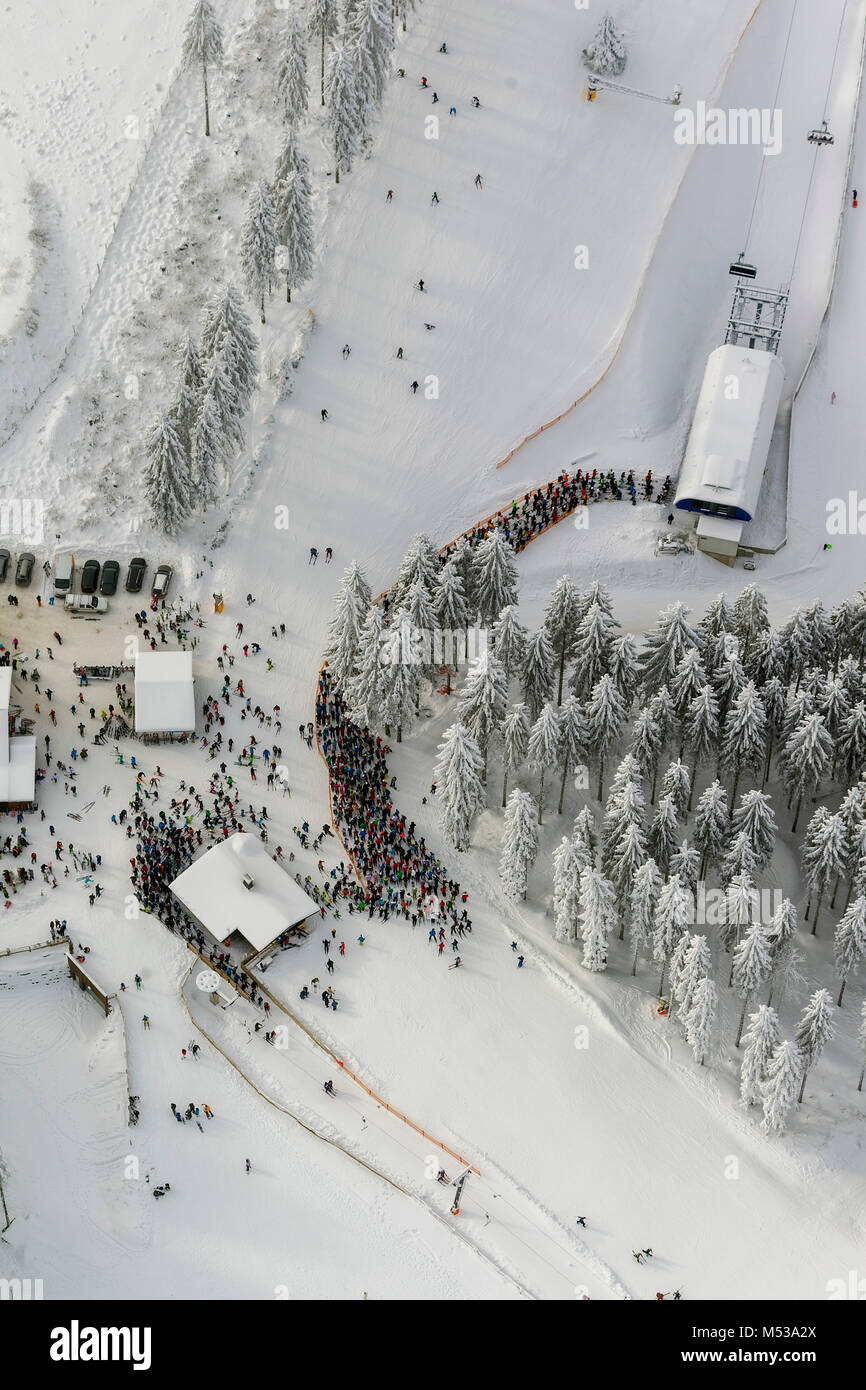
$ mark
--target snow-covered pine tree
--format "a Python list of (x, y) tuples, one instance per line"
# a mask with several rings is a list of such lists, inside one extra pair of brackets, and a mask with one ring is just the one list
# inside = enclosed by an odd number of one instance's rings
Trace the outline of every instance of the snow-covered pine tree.
[(351, 45), (355, 67), (359, 102), (365, 128), (369, 125), (381, 103), (391, 68), (391, 56), (395, 41), (390, 0), (359, 0), (345, 26), (346, 41)]
[(559, 764), (561, 756), (562, 737), (559, 712), (556, 706), (550, 701), (544, 704), (538, 717), (531, 728), (527, 751), (527, 760), (531, 769), (539, 774), (538, 823), (542, 824), (544, 801), (544, 787), (545, 773)]
[(837, 764), (841, 764), (843, 775), (846, 781), (855, 777), (866, 764), (866, 703), (860, 699), (852, 708), (844, 720), (839, 731), (835, 754)]
[(744, 793), (733, 813), (731, 828), (734, 834), (744, 831), (748, 838), (753, 854), (755, 869), (762, 869), (768, 864), (774, 851), (777, 828), (770, 795), (754, 789)]
[(602, 828), (601, 868), (610, 877), (617, 848), (627, 828), (631, 825), (636, 825), (645, 839), (646, 806), (636, 762), (632, 754), (627, 754), (619, 765), (609, 788)]
[[(486, 651), (472, 663), (457, 703), (456, 710), (457, 720), (465, 727), (480, 749), (484, 761), (481, 779), (486, 782), (487, 760), (492, 741), (501, 728), (507, 706), (508, 682), (505, 672), (498, 660), (491, 652)], [(420, 588), (420, 578), (417, 583)]]
[(308, 163), (290, 134), (287, 138), (275, 172), (273, 191), (276, 219), (276, 263), (285, 276), (287, 303), (291, 302), (292, 289), (300, 289), (312, 276), (315, 249), (312, 210), (312, 199)]
[[(684, 726), (691, 703), (708, 682), (700, 652), (697, 647), (691, 647), (686, 650), (673, 675), (670, 685), (670, 691), (681, 728), (681, 741), (685, 739)], [(682, 757), (682, 742), (679, 755)]]
[(831, 619), (821, 599), (816, 599), (808, 607), (805, 615), (809, 633), (809, 649), (808, 660), (810, 664), (818, 666), (825, 671), (835, 656), (835, 635)]
[(764, 703), (767, 740), (767, 749), (762, 782), (762, 791), (769, 776), (774, 743), (782, 727), (785, 710), (785, 692), (780, 679), (773, 675), (760, 688), (761, 696)]
[(775, 1046), (766, 1067), (766, 1078), (762, 1087), (763, 1120), (760, 1126), (765, 1133), (781, 1132), (785, 1127), (790, 1110), (797, 1093), (797, 1088), (804, 1076), (802, 1055), (796, 1043), (789, 1040), (782, 1040)]
[(504, 771), (503, 782), (502, 806), (506, 806), (508, 776), (509, 772), (522, 765), (526, 758), (530, 731), (530, 720), (526, 705), (521, 702), (512, 706), (505, 715), (502, 726)]
[(646, 838), (639, 824), (632, 822), (626, 826), (621, 837), (613, 849), (609, 877), (615, 893), (618, 910), (620, 914), (620, 939), (622, 939), (636, 873), (647, 858)]
[(808, 921), (812, 904), (812, 897), (816, 897), (811, 933), (815, 935), (823, 896), (831, 884), (845, 872), (848, 854), (848, 846), (845, 825), (841, 816), (830, 814), (825, 806), (819, 806), (810, 820), (802, 846), (802, 860), (804, 872), (809, 885), (810, 897), (805, 916)]
[(608, 671), (621, 695), (626, 712), (630, 712), (639, 684), (638, 657), (638, 648), (634, 636), (629, 632), (613, 639), (610, 646), (608, 660)]
[(518, 622), (516, 605), (507, 605), (500, 613), (498, 618), (491, 628), (490, 639), (491, 646), (509, 678), (516, 675), (521, 669), (525, 658), (527, 639), (527, 630)]
[(308, 0), (307, 20), (308, 30), (311, 36), (319, 39), (321, 44), (321, 105), (325, 106), (326, 41), (338, 32), (338, 17), (337, 0)]
[(609, 674), (604, 674), (594, 686), (585, 708), (585, 725), (587, 750), (598, 760), (599, 773), (598, 788), (598, 800), (603, 800), (604, 765), (607, 752), (620, 738), (625, 720), (625, 711), (621, 696)]
[(452, 552), (453, 558), (462, 579), (467, 608), (467, 626), (465, 636), (465, 655), (468, 660), (469, 648), (468, 624), (478, 613), (478, 604), (475, 586), (476, 581), (474, 552), (466, 535), (459, 538)]
[(737, 874), (746, 874), (752, 880), (757, 876), (757, 864), (754, 849), (748, 833), (743, 829), (732, 835), (719, 868), (719, 875), (722, 886), (726, 887)]
[(505, 607), (518, 602), (518, 583), (517, 570), (512, 547), (500, 530), (495, 530), (477, 545), (474, 552), (473, 592), (480, 621), (483, 626), (490, 627)]
[(659, 614), (655, 627), (646, 635), (644, 649), (639, 659), (642, 688), (649, 694), (670, 683), (685, 652), (691, 648), (700, 648), (699, 634), (687, 621), (689, 610), (682, 602), (674, 602)]
[[(441, 663), (446, 666), (446, 690), (451, 693), (451, 668), (457, 669), (458, 659), (458, 633), (467, 627), (467, 608), (462, 577), (453, 554), (441, 568), (433, 592), (433, 609), (441, 634)], [(446, 649), (450, 633), (450, 651)], [(501, 658), (497, 652), (497, 657), (503, 665)]]
[(632, 975), (635, 976), (638, 957), (642, 950), (646, 952), (651, 945), (657, 903), (662, 884), (662, 877), (654, 860), (649, 857), (636, 871), (632, 886), (627, 930), (630, 944), (634, 949)]
[(573, 654), (577, 627), (578, 595), (573, 582), (566, 576), (561, 576), (556, 582), (545, 610), (544, 625), (558, 663), (558, 679), (557, 704), (561, 706), (565, 666)]
[(729, 818), (727, 793), (717, 778), (707, 787), (698, 800), (693, 835), (695, 845), (702, 856), (699, 879), (704, 879), (709, 865), (718, 863), (724, 851), (729, 836)]
[(585, 700), (603, 675), (609, 672), (612, 645), (619, 625), (598, 602), (592, 601), (575, 631), (573, 646), (574, 667), (569, 684), (574, 694)]
[(786, 668), (786, 658), (780, 633), (777, 629), (768, 628), (757, 636), (749, 648), (749, 655), (746, 664), (747, 674), (761, 690), (769, 679), (781, 680)]
[(733, 987), (743, 1001), (734, 1047), (739, 1048), (746, 1012), (752, 998), (768, 979), (772, 966), (772, 955), (763, 924), (755, 921), (747, 930), (743, 938), (733, 952)]
[(715, 667), (712, 680), (713, 688), (719, 703), (720, 721), (724, 725), (735, 701), (746, 685), (746, 675), (738, 654), (736, 638), (726, 634), (724, 640), (726, 649), (724, 655)]
[(325, 659), (328, 663), (330, 673), (337, 687), (342, 691), (347, 691), (354, 674), (359, 653), (362, 647), (362, 633), (369, 609), (371, 595), (369, 586), (357, 562), (353, 560), (341, 579), (329, 628)]
[(589, 71), (600, 76), (616, 77), (622, 74), (626, 67), (627, 53), (624, 41), (610, 13), (606, 12), (603, 16), (592, 40), (582, 52), (584, 64)]
[(581, 872), (579, 898), (579, 924), (583, 947), (582, 963), (584, 968), (596, 972), (605, 971), (607, 964), (607, 945), (609, 937), (616, 927), (616, 912), (613, 889), (610, 883), (598, 869), (588, 866)]
[(739, 778), (743, 771), (755, 773), (762, 767), (766, 748), (766, 724), (763, 702), (751, 680), (743, 688), (730, 706), (725, 720), (721, 746), (720, 762), (723, 769), (733, 773), (733, 784), (731, 792), (731, 802), (735, 800)]
[(734, 630), (740, 642), (743, 662), (747, 663), (752, 645), (769, 627), (769, 622), (766, 598), (753, 582), (743, 589), (734, 604)]
[(524, 899), (526, 895), (528, 872), (536, 857), (538, 846), (537, 809), (531, 795), (516, 787), (510, 795), (506, 806), (499, 869), (500, 880), (507, 896), (516, 901)]
[(282, 50), (277, 69), (275, 92), (275, 100), (287, 124), (292, 127), (297, 126), (306, 114), (309, 98), (306, 40), (297, 9), (288, 13), (285, 34), (281, 36)]
[(421, 636), (419, 655), (422, 676), (434, 680), (436, 662), (435, 649), (436, 617), (432, 600), (419, 575), (407, 593), (404, 606), (414, 627)]
[(207, 368), (222, 354), (231, 387), (237, 396), (241, 414), (247, 410), (257, 380), (258, 370), (257, 350), (259, 345), (240, 294), (234, 286), (228, 285), (216, 292), (205, 308), (201, 341), (202, 364)]
[(688, 769), (682, 761), (677, 759), (668, 766), (663, 777), (660, 791), (661, 797), (670, 796), (672, 800), (679, 820), (684, 822), (687, 812), (687, 808), (691, 798), (691, 781)]
[(714, 639), (725, 633), (734, 632), (735, 616), (734, 610), (725, 593), (719, 593), (716, 597), (708, 606), (698, 625), (698, 630), (702, 641), (702, 645), (706, 646)]
[(180, 383), (178, 393), (171, 413), (176, 431), (188, 458), (191, 458), (193, 432), (200, 410), (205, 378), (197, 344), (190, 333), (181, 344), (179, 355)]
[(208, 65), (218, 65), (223, 59), (223, 31), (217, 20), (210, 0), (196, 0), (185, 29), (182, 53), (182, 63), (185, 68), (200, 62), (202, 67), (205, 114), (205, 136), (210, 137), (208, 81)]
[(683, 933), (671, 956), (670, 969), (670, 987), (672, 996), (679, 1004), (679, 1016), (684, 1025), (693, 1002), (695, 990), (700, 980), (709, 976), (712, 962), (709, 942), (703, 934)]
[(421, 654), (424, 639), (412, 622), (406, 609), (400, 609), (394, 615), (387, 639), (383, 640), (381, 649), (382, 667), (382, 716), (387, 737), (392, 725), (397, 728), (397, 743), (402, 742), (402, 731), (411, 728), (417, 713), (419, 687), (424, 661), (417, 659)]
[(554, 654), (544, 626), (528, 638), (521, 676), (523, 699), (527, 706), (532, 722), (536, 720), (542, 708), (552, 697), (554, 685)]
[(168, 535), (175, 535), (192, 509), (193, 502), (190, 460), (170, 413), (166, 412), (154, 421), (146, 440), (147, 464), (144, 477), (145, 492), (157, 529)]
[(663, 742), (660, 728), (651, 708), (651, 704), (641, 707), (633, 723), (629, 751), (639, 765), (642, 775), (652, 777), (651, 804), (654, 803), (658, 764)]
[(719, 929), (719, 939), (724, 949), (732, 954), (732, 958), (728, 986), (732, 986), (734, 971), (734, 955), (747, 929), (759, 919), (759, 900), (757, 890), (752, 879), (748, 873), (743, 872), (734, 875), (725, 887), (724, 917)]
[(833, 1037), (835, 1030), (832, 1012), (833, 1008), (832, 995), (825, 989), (818, 989), (812, 995), (801, 1016), (794, 1033), (794, 1041), (800, 1051), (803, 1063), (802, 1079), (797, 1103), (802, 1103), (806, 1081), (808, 1073), (818, 1060), (825, 1046)]
[(697, 850), (690, 846), (688, 839), (684, 839), (671, 856), (669, 870), (671, 875), (677, 875), (691, 894), (696, 893), (699, 864), (701, 856)]
[(265, 324), (265, 297), (270, 295), (275, 271), (276, 229), (276, 216), (272, 194), (268, 183), (261, 179), (254, 188), (250, 201), (247, 216), (241, 232), (241, 263), (246, 284), (251, 298), (259, 301), (261, 322)]
[(573, 841), (585, 852), (588, 863), (594, 863), (598, 838), (595, 820), (589, 807), (585, 804), (576, 816), (573, 827)]
[(780, 1040), (781, 1034), (778, 1016), (775, 1010), (766, 1005), (761, 1005), (755, 1012), (749, 1015), (749, 1023), (743, 1035), (744, 1048), (739, 1087), (741, 1103), (746, 1107), (762, 1103), (764, 1086), (771, 1057)]
[(562, 814), (565, 787), (568, 772), (581, 764), (585, 750), (585, 735), (582, 710), (579, 702), (572, 694), (566, 701), (560, 712), (560, 754), (562, 765), (562, 774), (557, 812)]
[(327, 121), (332, 140), (335, 159), (335, 182), (339, 184), (341, 171), (350, 174), (353, 162), (358, 152), (362, 127), (360, 105), (353, 54), (347, 43), (334, 40), (331, 44), (326, 78), (327, 112)]
[(658, 895), (653, 921), (652, 942), (653, 957), (661, 968), (658, 995), (662, 996), (667, 963), (680, 937), (694, 921), (694, 903), (690, 894), (675, 874), (665, 881)]
[(800, 988), (804, 983), (799, 971), (801, 957), (796, 945), (797, 929), (797, 911), (790, 899), (784, 898), (776, 908), (766, 929), (767, 942), (771, 952), (771, 971), (769, 980), (770, 988), (767, 1001), (769, 1007), (775, 997), (780, 1004), (796, 988)]
[(225, 441), (223, 435), (223, 425), (215, 397), (211, 390), (207, 390), (203, 396), (201, 408), (194, 428), (192, 442), (191, 470), (193, 505), (203, 512), (216, 500), (218, 494), (217, 475), (225, 457)]
[(355, 661), (357, 671), (346, 692), (347, 702), (352, 718), (363, 727), (374, 728), (383, 723), (382, 715), (384, 696), (384, 669), (382, 658), (384, 615), (380, 605), (372, 605), (368, 608), (360, 636)]
[[(818, 703), (818, 710), (823, 715), (828, 731), (835, 744), (842, 727), (850, 712), (850, 701), (845, 683), (831, 671), (826, 678), (824, 698)], [(836, 761), (834, 757), (834, 770)]]
[(572, 841), (564, 836), (553, 854), (553, 874), (554, 892), (553, 907), (556, 941), (573, 942), (577, 940), (577, 930), (580, 886), (580, 874), (586, 865), (584, 852)]
[(468, 849), (472, 821), (485, 802), (481, 776), (483, 760), (479, 749), (464, 727), (456, 723), (448, 728), (440, 745), (434, 772), (434, 778), (439, 789), (438, 801), (441, 821), (445, 835), (458, 851)]
[(718, 1006), (718, 992), (715, 983), (707, 976), (703, 976), (695, 986), (689, 1011), (684, 1018), (684, 1030), (695, 1060), (703, 1066), (712, 1047), (715, 1020)]
[(401, 563), (390, 597), (393, 607), (403, 606), (413, 585), (420, 578), (430, 597), (434, 598), (441, 571), (437, 551), (428, 536), (422, 533), (415, 533)]
[(834, 960), (837, 973), (841, 981), (841, 986), (836, 1006), (841, 1007), (844, 991), (849, 977), (858, 968), (866, 953), (866, 897), (861, 895), (849, 905), (838, 925), (834, 938)]
[[(689, 703), (683, 723), (683, 739), (692, 757), (692, 765), (690, 777), (691, 788), (693, 792), (699, 766), (706, 761), (717, 748), (719, 739), (718, 702), (711, 686), (707, 683), (703, 685), (697, 694)], [(691, 792), (686, 810), (691, 812)]]
[(797, 606), (788, 621), (780, 628), (780, 637), (786, 660), (786, 665), (783, 679), (786, 685), (793, 684), (798, 689), (803, 673), (810, 663), (812, 636), (808, 620), (803, 609)]
[(226, 466), (241, 447), (244, 439), (243, 424), (243, 408), (231, 377), (229, 364), (226, 355), (226, 346), (224, 345), (210, 363), (203, 400), (203, 411), (208, 402), (212, 403), (214, 416), (218, 422), (219, 436), (219, 461)]
[(676, 846), (679, 824), (674, 803), (670, 796), (660, 797), (656, 812), (649, 832), (649, 844), (652, 855), (662, 872), (667, 873), (671, 857)]

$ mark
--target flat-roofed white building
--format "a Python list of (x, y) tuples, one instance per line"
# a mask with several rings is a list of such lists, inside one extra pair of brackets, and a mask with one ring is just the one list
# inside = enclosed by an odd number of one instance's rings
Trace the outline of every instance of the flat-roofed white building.
[(697, 527), (698, 547), (732, 564), (737, 552), (744, 524), (754, 519), (785, 377), (784, 366), (774, 353), (728, 343), (714, 350), (709, 356), (678, 481), (674, 508), (699, 514)]
[(302, 927), (307, 919), (318, 915), (319, 910), (314, 902), (270, 855), (261, 841), (255, 835), (239, 832), (214, 845), (171, 883), (171, 891), (185, 910), (218, 942), (237, 934), (241, 935), (256, 952), (261, 951), (286, 932)]
[(135, 733), (140, 734), (167, 734), (192, 733), (195, 729), (195, 694), (191, 652), (141, 652), (135, 658)]
[(36, 758), (36, 738), (31, 735), (20, 735), (13, 732), (15, 715), (12, 709), (11, 666), (2, 666), (0, 670), (0, 810), (21, 810), (32, 809), (35, 804)]

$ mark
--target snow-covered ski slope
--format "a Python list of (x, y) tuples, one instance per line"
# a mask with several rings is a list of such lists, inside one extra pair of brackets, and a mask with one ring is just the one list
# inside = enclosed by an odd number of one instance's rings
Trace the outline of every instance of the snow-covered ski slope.
[[(230, 534), (199, 590), (192, 580), (197, 554), (176, 545), (187, 596), (227, 595), (222, 627), (213, 618), (195, 658), (203, 690), (219, 688), (213, 660), (240, 615), (261, 640), (280, 619), (290, 630), (271, 677), (257, 669), (248, 689), (283, 706), (292, 802), (273, 809), (285, 841), (301, 814), (316, 826), (329, 815), (324, 766), (287, 733), (310, 709), (328, 612), (342, 565), (357, 556), (376, 591), (390, 580), (412, 532), (424, 528), (439, 542), (583, 454), (596, 466), (670, 468), (689, 422), (687, 408), (727, 307), (726, 263), (740, 248), (760, 152), (684, 149), (673, 144), (671, 109), (606, 95), (587, 105), (579, 53), (594, 21), (552, 0), (498, 7), (489, 0), (423, 0), (398, 51), (408, 76), (392, 81), (372, 155), (332, 192), (317, 278), (290, 309), (274, 300), (262, 347), (286, 352), (309, 306), (319, 320), (289, 402), (274, 409), (263, 393), (252, 424), (252, 446), (264, 445), (258, 484), (233, 510)], [(11, 1244), (20, 1274), (52, 1255), (59, 1293), (268, 1297), (283, 1283), (297, 1296), (499, 1297), (516, 1293), (487, 1260), (539, 1297), (644, 1296), (686, 1282), (688, 1297), (822, 1296), (827, 1279), (856, 1266), (864, 1228), (854, 1137), (834, 1145), (797, 1132), (766, 1146), (712, 1077), (669, 1057), (648, 997), (646, 1011), (555, 957), (535, 924), (505, 906), (493, 881), (493, 840), (482, 820), (477, 854), (451, 866), (471, 892), (474, 925), (462, 971), (449, 972), (408, 928), (373, 925), (340, 968), (338, 1014), (311, 1008), (308, 1022), (380, 1095), (477, 1163), (485, 1186), (467, 1187), (463, 1233), (485, 1253), (481, 1261), (410, 1200), (283, 1119), (217, 1053), (180, 1063), (192, 1024), (178, 994), (188, 955), (151, 919), (118, 927), (117, 908), (127, 890), (125, 840), (105, 838), (103, 821), (81, 830), (109, 860), (110, 902), (75, 916), (107, 980), (145, 976), (153, 1032), (143, 1034), (138, 998), (125, 996), (132, 1088), (143, 1100), (134, 1149), (183, 1199), (158, 1203), (111, 1172), (113, 1212), (97, 1192), (106, 1172), (83, 1161), (49, 1101), (39, 1122), (4, 1149), (23, 1205), (36, 1209), (57, 1163), (78, 1172), (74, 1203), (49, 1200)], [(837, 297), (826, 326), (795, 434), (791, 544), (760, 572), (777, 619), (800, 597), (834, 599), (860, 582), (855, 539), (818, 563), (827, 475), (844, 487), (857, 468), (857, 331), (865, 305), (859, 225), (848, 221), (843, 236)], [(629, 7), (630, 84), (726, 105), (770, 105), (791, 11), (785, 0), (740, 4), (645, 2)], [(521, 558), (522, 619), (532, 622), (558, 574), (610, 583), (622, 622), (640, 632), (660, 605), (687, 592), (698, 603), (734, 578), (707, 560), (652, 560), (656, 508), (595, 507), (588, 533), (560, 526)], [(134, 312), (149, 249), (167, 231), (124, 216), (62, 372), (0, 454), (5, 485), (58, 497), (62, 464), (75, 479), (82, 460), (44, 447), (46, 425), (62, 419), (67, 393), (86, 393), (123, 315)], [(408, 1186), (424, 1183), (425, 1147), (376, 1129), (363, 1093), (339, 1082), (339, 1105), (321, 1098), (322, 1079), (299, 1042), (272, 1057), (241, 1031), (215, 1038), (271, 1098), (323, 1125)], [(435, 734), (405, 744), (396, 763), (399, 806), (441, 845), (426, 793)], [(637, 301), (614, 367), (587, 403), (497, 473), (494, 465), (516, 440), (559, 411), (603, 370)], [(269, 972), (269, 984), (297, 1006), (297, 987), (323, 968), (316, 938)], [(165, 196), (173, 171), (153, 147), (132, 196), (142, 210)], [(107, 623), (86, 634), (90, 652), (116, 656), (131, 622), (122, 599)], [(214, 1135), (174, 1123), (168, 1103), (187, 1104), (195, 1065), (195, 1095), (215, 1108)], [(169, 777), (196, 781), (201, 766), (194, 749), (159, 754)], [(97, 516), (86, 543), (123, 550), (131, 539)], [(832, 47), (822, 6), (807, 9), (816, 55)], [(519, 931), (534, 945), (529, 969), (517, 973), (508, 942)], [(31, 646), (44, 639), (36, 616), (22, 609), (16, 631)], [(332, 569), (306, 566), (308, 545), (335, 547)], [(639, 1270), (629, 1252), (646, 1243), (658, 1251), (655, 1269)], [(439, 398), (412, 397), (408, 384), (436, 375)], [(49, 1098), (51, 1051), (32, 1062)], [(291, 531), (274, 529), (274, 507), (289, 504)], [(190, 76), (185, 98), (198, 128), (198, 86)], [(590, 271), (573, 268), (575, 245), (590, 247)], [(418, 84), (422, 72), (441, 98), (435, 109)], [(428, 115), (440, 115), (439, 140), (424, 138)], [(214, 142), (229, 147), (214, 100)], [(589, 1027), (590, 1049), (573, 1046), (579, 1025)], [(740, 1178), (725, 1178), (729, 1154), (740, 1157)], [(253, 620), (242, 605), (247, 590), (258, 596)]]

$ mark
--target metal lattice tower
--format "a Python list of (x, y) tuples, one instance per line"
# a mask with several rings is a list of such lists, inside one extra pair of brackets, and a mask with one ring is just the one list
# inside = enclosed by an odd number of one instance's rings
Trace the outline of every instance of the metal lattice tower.
[(726, 344), (756, 348), (777, 354), (788, 301), (788, 291), (763, 289), (750, 284), (740, 283), (735, 290), (725, 340)]

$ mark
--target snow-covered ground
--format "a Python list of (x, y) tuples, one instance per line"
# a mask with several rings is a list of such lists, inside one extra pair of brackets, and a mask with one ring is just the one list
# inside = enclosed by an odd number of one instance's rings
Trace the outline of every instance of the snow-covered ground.
[[(249, 448), (227, 486), (225, 544), (207, 550), (217, 519), (167, 544), (138, 522), (143, 427), (166, 399), (165, 342), (196, 323), (212, 277), (239, 281), (238, 228), (249, 186), (272, 167), (279, 135), (256, 58), (280, 11), (232, 2), (219, 7), (229, 36), (227, 79), (212, 89), (213, 145), (203, 154), (199, 84), (176, 70), (183, 15), (142, 7), (113, 31), (111, 6), (87, 16), (68, 4), (39, 76), (45, 103), (25, 103), (26, 51), (46, 29), (42, 10), (18, 11), (8, 51), (22, 85), (3, 84), (12, 194), (0, 233), (11, 268), (0, 289), (11, 371), (0, 471), (6, 492), (44, 497), (55, 533), (82, 558), (140, 553), (177, 564), (176, 588), (208, 618), (195, 658), (199, 699), (220, 689), (215, 656), (227, 642), (255, 703), (281, 706), (291, 800), (242, 781), (244, 796), (268, 802), (275, 841), (296, 847), (291, 825), (329, 817), (325, 766), (292, 732), (311, 710), (327, 620), (341, 570), (356, 557), (377, 593), (390, 582), (412, 533), (425, 529), (438, 544), (577, 459), (599, 468), (675, 471), (707, 353), (720, 338), (731, 296), (726, 264), (744, 247), (761, 151), (675, 145), (671, 107), (603, 93), (587, 104), (579, 52), (595, 20), (553, 0), (512, 4), (506, 25), (492, 0), (425, 0), (411, 16), (370, 155), (335, 189), (314, 103), (302, 139), (312, 158), (321, 249), (314, 279), (289, 307), (274, 297), (262, 335), (263, 362), (276, 367), (312, 307), (317, 323), (287, 402), (264, 382), (250, 420)], [(46, 1278), (46, 1296), (272, 1297), (284, 1285), (293, 1297), (652, 1297), (659, 1284), (697, 1298), (824, 1297), (827, 1280), (856, 1267), (863, 1241), (862, 1104), (853, 1073), (855, 1001), (788, 1134), (769, 1144), (735, 1104), (730, 1055), (700, 1070), (655, 1010), (652, 978), (631, 979), (624, 954), (596, 978), (553, 941), (546, 867), (562, 829), (552, 814), (525, 910), (506, 902), (496, 881), (499, 811), (485, 812), (458, 870), (474, 911), (464, 970), (447, 972), (419, 929), (370, 922), (362, 948), (344, 921), (347, 954), (335, 973), (339, 1012), (296, 996), (324, 964), (317, 936), (270, 968), (267, 987), (291, 1012), (285, 1050), (248, 1035), (246, 1004), (221, 1013), (185, 978), (193, 957), (151, 917), (126, 920), (129, 842), (108, 820), (132, 795), (134, 773), (94, 747), (74, 799), (48, 778), (30, 824), (40, 860), (52, 857), (48, 826), (104, 859), (102, 899), (91, 907), (75, 873), (55, 890), (23, 889), (0, 923), (0, 950), (45, 941), (48, 918), (64, 915), (105, 990), (128, 986), (107, 1023), (62, 973), (58, 951), (11, 956), (0, 965), (1, 1099), (19, 1122), (0, 1146), (12, 1224), (0, 1271)], [(795, 270), (782, 354), (796, 377), (819, 342), (794, 411), (787, 546), (758, 565), (774, 623), (819, 594), (828, 606), (860, 586), (859, 537), (841, 537), (824, 553), (824, 501), (858, 486), (860, 325), (866, 305), (862, 211), (845, 215), (833, 303), (823, 319), (858, 81), (864, 3), (849, 4), (829, 111), (837, 137)], [(645, 2), (627, 8), (628, 83), (662, 94), (681, 84), (684, 104), (783, 106), (786, 147), (767, 167), (749, 248), (767, 285), (788, 278), (813, 154), (802, 134), (819, 120), (835, 58), (841, 3), (799, 9), (789, 44), (790, 1)], [(558, 575), (609, 585), (622, 626), (640, 634), (669, 600), (685, 596), (697, 612), (721, 588), (734, 596), (745, 579), (704, 556), (653, 558), (659, 508), (595, 506), (588, 531), (563, 523), (521, 555), (521, 621), (535, 625)], [(100, 624), (74, 623), (23, 592), (2, 633), (56, 682), (57, 731), (36, 717), (62, 759), (78, 740), (71, 659), (120, 659), (136, 605), (121, 595)], [(424, 794), (447, 713), (442, 699), (392, 759), (399, 805), (458, 872)], [(328, 1048), (382, 1098), (476, 1167), (456, 1222), (429, 1172), (434, 1146), (337, 1073)], [(31, 179), (42, 184), (49, 220), (39, 328), (25, 352), (18, 329), (34, 294)], [(138, 759), (170, 791), (205, 777), (200, 750), (173, 746)], [(64, 94), (70, 62), (99, 48), (90, 86)], [(599, 382), (582, 404), (496, 470), (512, 447)], [(169, 1105), (211, 1104), (215, 1120), (178, 1126)], [(773, 872), (796, 895), (799, 870), (784, 839)], [(809, 978), (833, 986), (826, 941), (809, 954)], [(143, 1115), (137, 1129), (125, 1128), (124, 1063)], [(438, 140), (424, 138), (431, 107), (420, 74), (440, 93)], [(245, 661), (233, 637), (237, 620), (265, 651)], [(334, 547), (333, 566), (306, 564), (309, 545)], [(44, 648), (58, 622), (65, 640), (49, 666)], [(643, 1244), (657, 1251), (651, 1270), (628, 1262)], [(138, 144), (118, 130), (130, 113), (142, 119)], [(155, 1203), (147, 1179), (172, 1182), (172, 1196)], [(518, 938), (530, 968), (517, 972), (509, 942)], [(99, 497), (108, 466), (120, 500)], [(227, 596), (222, 617), (208, 614), (214, 589)], [(201, 1060), (180, 1053), (204, 1029)], [(575, 246), (589, 247), (589, 270), (574, 269)], [(409, 391), (434, 375), (438, 396)], [(316, 856), (298, 853), (298, 868), (314, 874)], [(16, 682), (26, 713), (35, 696)]]

